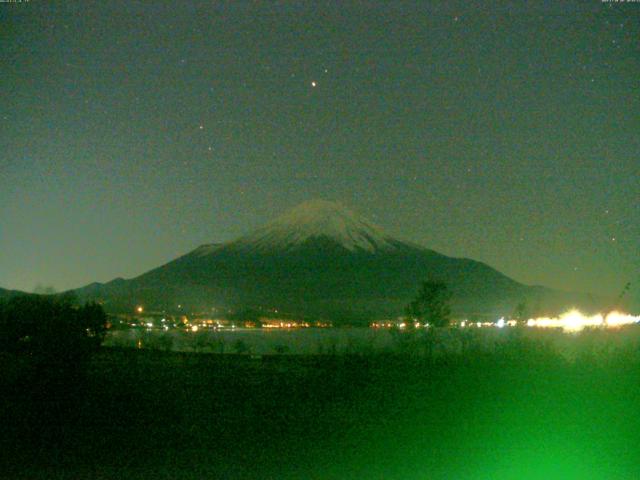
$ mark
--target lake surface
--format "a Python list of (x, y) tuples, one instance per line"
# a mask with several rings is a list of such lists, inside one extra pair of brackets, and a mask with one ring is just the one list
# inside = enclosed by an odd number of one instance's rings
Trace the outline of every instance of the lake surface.
[(248, 353), (260, 355), (279, 354), (343, 354), (391, 350), (394, 346), (394, 337), (389, 331), (366, 328), (311, 328), (289, 329), (251, 329), (238, 328), (234, 329), (200, 331), (196, 332), (177, 330), (164, 331), (160, 330), (131, 329), (110, 332), (105, 341), (105, 346), (164, 349), (175, 351), (195, 351), (215, 353)]
[[(243, 329), (209, 330), (194, 332), (174, 329), (168, 331), (139, 328), (109, 332), (104, 342), (105, 346), (211, 353), (238, 353), (260, 355), (285, 354), (339, 354), (397, 353), (405, 350), (420, 354), (425, 352), (427, 343), (424, 330), (407, 335), (384, 329), (339, 327), (335, 328), (267, 329)], [(551, 348), (570, 360), (582, 354), (604, 354), (619, 350), (640, 348), (640, 326), (635, 325), (618, 330), (596, 330), (577, 333), (564, 333), (556, 329), (521, 328), (482, 328), (448, 329), (435, 332), (431, 342), (432, 354), (455, 354), (470, 350), (481, 352), (492, 352), (500, 348), (507, 348), (512, 341), (533, 341), (536, 348)]]

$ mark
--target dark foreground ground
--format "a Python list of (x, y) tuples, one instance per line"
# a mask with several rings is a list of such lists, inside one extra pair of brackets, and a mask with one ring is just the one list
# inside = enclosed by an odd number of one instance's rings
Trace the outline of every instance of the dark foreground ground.
[(515, 350), (506, 352), (442, 358), (436, 362), (392, 356), (316, 357), (277, 356), (261, 359), (230, 355), (222, 356), (107, 349), (94, 356), (85, 377), (32, 379), (10, 358), (3, 358), (0, 463), (2, 478), (47, 479), (410, 479), (583, 479), (639, 479), (640, 475), (640, 358), (634, 351), (602, 358), (588, 356), (571, 365), (550, 353)]

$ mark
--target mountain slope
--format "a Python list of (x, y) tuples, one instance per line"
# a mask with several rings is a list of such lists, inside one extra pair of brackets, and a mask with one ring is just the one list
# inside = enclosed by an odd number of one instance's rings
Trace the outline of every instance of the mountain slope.
[(16, 290), (11, 290), (0, 288), (0, 300), (3, 300), (8, 299), (15, 296), (32, 295), (34, 295), (29, 293)]
[(213, 307), (240, 309), (246, 308), (279, 309), (296, 315), (340, 319), (369, 319), (401, 313), (404, 305), (414, 296), (420, 281), (429, 278), (441, 279), (449, 285), (454, 294), (453, 302), (454, 312), (459, 315), (490, 315), (509, 314), (517, 303), (526, 298), (543, 308), (552, 308), (554, 303), (568, 302), (566, 295), (542, 288), (522, 285), (483, 263), (468, 259), (451, 258), (428, 249), (392, 238), (376, 225), (335, 203), (322, 201), (304, 203), (263, 227), (237, 240), (223, 244), (204, 245), (179, 258), (130, 280), (117, 280), (104, 284), (93, 284), (77, 291), (82, 298), (103, 300), (109, 310), (130, 309), (135, 305), (144, 303), (148, 308), (174, 310), (179, 304), (191, 310), (208, 310)]

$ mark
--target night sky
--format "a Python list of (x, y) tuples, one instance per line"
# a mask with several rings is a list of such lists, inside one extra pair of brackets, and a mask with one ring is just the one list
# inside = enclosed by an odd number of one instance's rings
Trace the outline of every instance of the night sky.
[(631, 296), (640, 293), (640, 3), (487, 1), (409, 2), (293, 2), (83, 1), (31, 2), (0, 4), (0, 287), (32, 291), (39, 284), (61, 290), (142, 273), (204, 244), (234, 239), (303, 201), (319, 198), (339, 201), (384, 227), (389, 233), (447, 254), (481, 260), (523, 283), (615, 295), (631, 280)]

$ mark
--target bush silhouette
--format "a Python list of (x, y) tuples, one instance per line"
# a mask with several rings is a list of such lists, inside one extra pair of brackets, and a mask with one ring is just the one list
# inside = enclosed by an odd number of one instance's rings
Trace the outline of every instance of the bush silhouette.
[(233, 350), (238, 354), (246, 354), (250, 352), (250, 348), (249, 347), (243, 340), (239, 339), (237, 339), (233, 344)]

